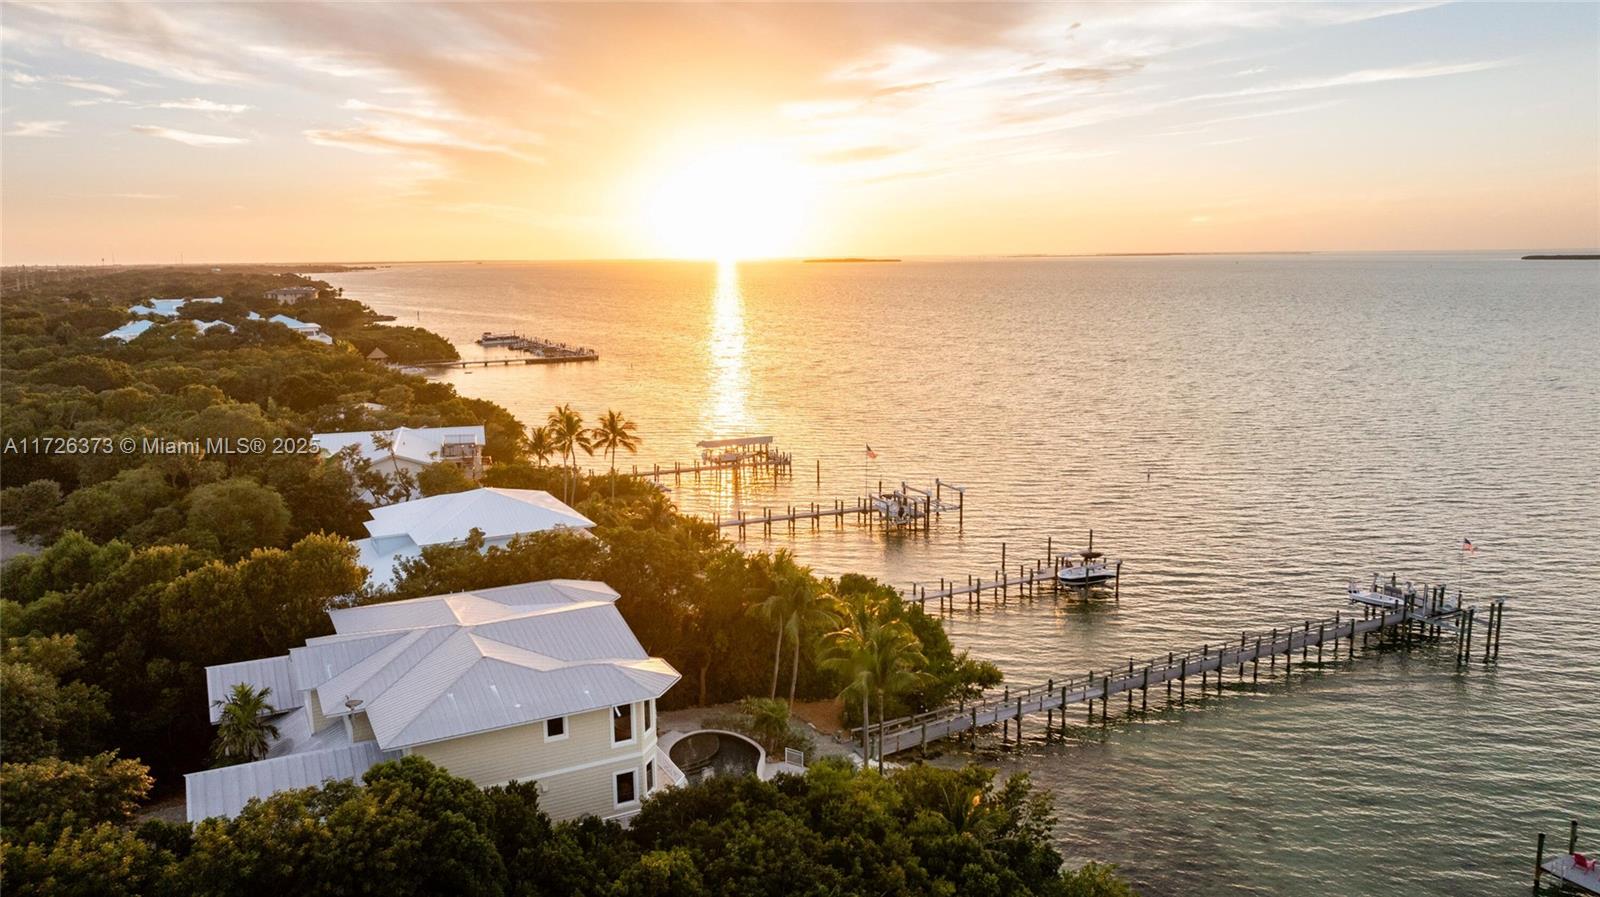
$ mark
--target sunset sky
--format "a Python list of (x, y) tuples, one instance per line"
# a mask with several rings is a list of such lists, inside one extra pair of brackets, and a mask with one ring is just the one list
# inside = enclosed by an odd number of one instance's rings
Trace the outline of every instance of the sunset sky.
[(747, 5), (140, 5), (11, 3), (4, 4), (0, 253), (6, 263), (574, 258), (1382, 249), (1581, 248), (1600, 244), (1600, 20), (1595, 4), (1357, 4)]

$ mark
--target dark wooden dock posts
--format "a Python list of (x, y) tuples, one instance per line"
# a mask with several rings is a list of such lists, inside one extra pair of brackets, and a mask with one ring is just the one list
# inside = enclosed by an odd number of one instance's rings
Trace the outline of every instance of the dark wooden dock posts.
[(1541, 892), (1542, 878), (1548, 874), (1564, 885), (1568, 885), (1584, 893), (1600, 894), (1600, 871), (1579, 866), (1576, 860), (1579, 823), (1577, 819), (1571, 819), (1569, 830), (1569, 838), (1565, 854), (1545, 859), (1546, 833), (1537, 834), (1536, 854), (1533, 872), (1533, 894), (1537, 895)]
[[(1217, 674), (1216, 693), (1223, 694), (1226, 669), (1236, 667), (1238, 683), (1243, 685), (1246, 662), (1252, 666), (1251, 683), (1259, 682), (1259, 662), (1264, 656), (1275, 670), (1277, 655), (1283, 654), (1287, 673), (1298, 651), (1302, 668), (1311, 666), (1310, 650), (1316, 647), (1318, 669), (1332, 647), (1332, 659), (1338, 660), (1338, 643), (1343, 639), (1348, 657), (1354, 659), (1357, 639), (1375, 634), (1400, 648), (1437, 638), (1428, 633), (1454, 630), (1463, 648), (1456, 657), (1470, 657), (1470, 632), (1475, 608), (1449, 600), (1442, 591), (1425, 601), (1414, 596), (1393, 606), (1377, 607), (1365, 605), (1361, 616), (1338, 612), (1331, 618), (1241, 634), (1237, 644), (1230, 639), (1217, 647), (1207, 643), (1196, 652), (1171, 652), (1143, 663), (1131, 658), (1126, 665), (1105, 671), (1090, 670), (1082, 679), (1053, 677), (1043, 685), (1014, 690), (1008, 685), (1001, 697), (885, 722), (880, 730), (880, 749), (887, 754), (995, 724), (1002, 724), (1004, 737), (1009, 741), (1013, 719), (1020, 737), (1022, 717), (1030, 713), (1047, 713), (1046, 734), (1058, 717), (1064, 729), (1069, 705), (1083, 704), (1088, 724), (1093, 724), (1097, 704), (1102, 725), (1108, 723), (1111, 697), (1125, 693), (1129, 717), (1133, 716), (1133, 690), (1140, 691), (1140, 712), (1149, 712), (1149, 686), (1164, 684), (1169, 707), (1173, 702), (1173, 682), (1177, 683), (1177, 706), (1187, 703), (1187, 677), (1197, 673), (1201, 676), (1201, 696), (1206, 696), (1212, 671)], [(1489, 611), (1491, 622), (1485, 623), (1487, 640), (1498, 644), (1504, 602), (1496, 600)], [(967, 590), (943, 587), (937, 595), (966, 591), (970, 600), (979, 599), (984, 589), (999, 589), (978, 579)], [(1497, 657), (1493, 644), (1484, 650), (1488, 663)]]

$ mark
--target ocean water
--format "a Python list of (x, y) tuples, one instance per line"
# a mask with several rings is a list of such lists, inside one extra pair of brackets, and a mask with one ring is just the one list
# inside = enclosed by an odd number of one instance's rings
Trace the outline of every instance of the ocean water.
[(1460, 589), (1470, 601), (1508, 600), (1500, 662), (1457, 667), (1451, 646), (1380, 650), (1262, 680), (1130, 719), (1116, 706), (1110, 726), (1075, 724), (1047, 742), (1042, 719), (1029, 718), (1021, 746), (989, 738), (948, 753), (1026, 772), (1056, 795), (1061, 849), (1070, 858), (1114, 861), (1147, 895), (1501, 895), (1527, 886), (1537, 831), (1563, 844), (1568, 818), (1584, 819), (1587, 845), (1600, 848), (1600, 266), (1484, 253), (904, 261), (898, 264), (500, 263), (396, 266), (329, 276), (351, 296), (457, 341), (466, 357), (496, 356), (470, 343), (481, 331), (509, 329), (598, 348), (599, 363), (454, 371), (443, 375), (465, 393), (500, 402), (530, 422), (564, 401), (591, 417), (614, 407), (638, 422), (645, 446), (620, 467), (691, 460), (699, 438), (771, 433), (796, 459), (792, 477), (670, 483), (685, 510), (709, 514), (856, 497), (882, 483), (965, 485), (964, 526), (947, 514), (926, 533), (882, 533), (852, 525), (750, 536), (750, 549), (788, 546), (820, 572), (863, 571), (901, 586), (994, 573), (1004, 544), (1011, 565), (1087, 541), (1125, 561), (1119, 601), (1068, 601), (1048, 596), (948, 617), (952, 638), (1023, 685), (1345, 610), (1344, 583), (1379, 572)]

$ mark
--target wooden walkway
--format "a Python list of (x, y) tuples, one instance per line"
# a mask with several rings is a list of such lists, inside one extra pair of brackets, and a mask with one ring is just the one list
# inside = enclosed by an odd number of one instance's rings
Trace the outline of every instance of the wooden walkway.
[(768, 471), (774, 474), (787, 471), (792, 472), (792, 458), (788, 453), (761, 458), (755, 456), (737, 461), (715, 461), (682, 463), (676, 462), (669, 466), (655, 464), (649, 469), (642, 470), (635, 466), (627, 476), (659, 482), (666, 478), (679, 479), (686, 475), (691, 475), (698, 481), (701, 472), (732, 473), (744, 469), (755, 471)]
[[(1447, 632), (1455, 636), (1458, 662), (1470, 657), (1475, 607), (1462, 607), (1440, 586), (1392, 611), (1364, 606), (1360, 616), (1337, 614), (1332, 618), (1276, 628), (1268, 632), (1242, 633), (1237, 643), (1208, 645), (1121, 667), (1056, 679), (956, 708), (946, 708), (878, 724), (874, 740), (884, 756), (999, 723), (1006, 737), (1014, 719), (1019, 738), (1025, 715), (1047, 713), (1047, 732), (1058, 712), (1064, 727), (1068, 707), (1085, 706), (1088, 721), (1093, 722), (1097, 700), (1102, 723), (1107, 720), (1110, 700), (1124, 694), (1131, 713), (1137, 691), (1141, 709), (1148, 709), (1150, 687), (1164, 685), (1169, 702), (1176, 686), (1180, 703), (1186, 698), (1187, 680), (1199, 675), (1202, 695), (1214, 673), (1216, 693), (1221, 693), (1225, 672), (1237, 668), (1237, 678), (1242, 682), (1249, 664), (1251, 682), (1256, 681), (1261, 661), (1275, 668), (1280, 654), (1287, 669), (1296, 651), (1305, 663), (1314, 649), (1319, 665), (1330, 648), (1335, 659), (1343, 649), (1353, 659), (1357, 638), (1388, 634), (1411, 644), (1413, 640), (1438, 639)], [(1484, 662), (1497, 658), (1503, 602), (1497, 599), (1489, 609)]]
[(541, 357), (537, 356), (464, 360), (463, 359), (413, 362), (398, 365), (404, 367), (437, 368), (441, 369), (450, 368), (494, 367), (553, 364), (574, 362), (597, 361), (599, 357), (597, 353), (590, 352), (586, 354)]
[(718, 515), (713, 518), (713, 524), (719, 528), (737, 527), (741, 536), (745, 535), (747, 527), (757, 527), (770, 534), (776, 524), (788, 523), (790, 531), (794, 530), (799, 521), (811, 521), (815, 528), (823, 518), (831, 518), (841, 523), (849, 516), (856, 515), (859, 522), (863, 522), (876, 512), (865, 499), (856, 499), (853, 504), (837, 499), (829, 507), (816, 502), (803, 506), (790, 505), (780, 510), (765, 507), (760, 515), (752, 516), (742, 511), (738, 516), (724, 519)]

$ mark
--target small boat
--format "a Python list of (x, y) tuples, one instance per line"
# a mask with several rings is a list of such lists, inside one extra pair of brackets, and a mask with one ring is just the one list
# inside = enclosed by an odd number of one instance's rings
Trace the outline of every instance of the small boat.
[(475, 342), (481, 346), (487, 347), (512, 345), (522, 340), (521, 336), (513, 332), (496, 333), (491, 331), (485, 331)]
[(1403, 586), (1392, 579), (1388, 584), (1380, 583), (1375, 574), (1370, 588), (1364, 588), (1353, 580), (1348, 583), (1347, 592), (1349, 602), (1388, 609), (1396, 609), (1418, 598), (1418, 592), (1412, 583), (1406, 582)]
[(1075, 563), (1069, 563), (1058, 570), (1057, 577), (1061, 583), (1073, 586), (1086, 586), (1104, 583), (1116, 579), (1119, 573), (1120, 562), (1106, 557), (1093, 549), (1093, 534), (1091, 530), (1088, 549), (1078, 556), (1082, 559)]

